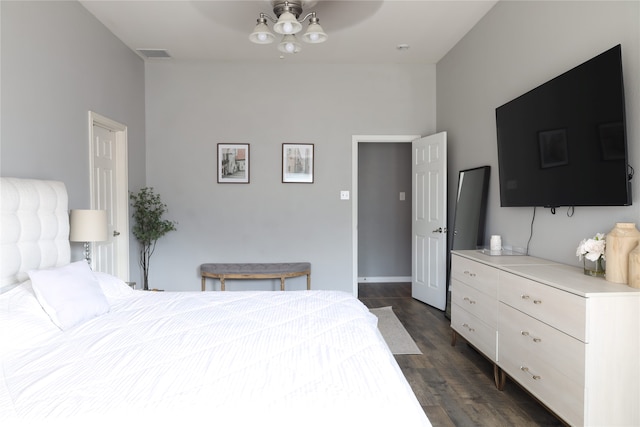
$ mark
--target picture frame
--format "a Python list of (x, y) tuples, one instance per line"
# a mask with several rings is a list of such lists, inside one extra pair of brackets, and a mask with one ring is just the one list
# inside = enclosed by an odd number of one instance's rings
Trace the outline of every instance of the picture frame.
[(549, 168), (567, 165), (569, 164), (569, 156), (567, 138), (567, 132), (565, 128), (539, 132), (538, 136), (541, 168)]
[(232, 143), (228, 144), (220, 143), (217, 146), (217, 183), (232, 183), (245, 184), (250, 182), (250, 144), (242, 144)]
[(282, 143), (282, 183), (314, 183), (314, 144), (302, 144)]

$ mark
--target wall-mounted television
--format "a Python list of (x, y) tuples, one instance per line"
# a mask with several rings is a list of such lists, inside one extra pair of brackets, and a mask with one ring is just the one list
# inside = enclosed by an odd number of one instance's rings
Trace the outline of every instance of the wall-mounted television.
[(621, 45), (612, 48), (509, 102), (496, 109), (500, 196), (502, 207), (538, 206), (555, 208), (561, 206), (620, 206), (631, 205), (631, 168), (628, 163), (621, 53)]

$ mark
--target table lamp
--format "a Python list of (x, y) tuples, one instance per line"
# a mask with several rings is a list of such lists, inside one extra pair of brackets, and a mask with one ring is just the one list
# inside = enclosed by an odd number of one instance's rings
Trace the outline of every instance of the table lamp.
[(90, 249), (90, 242), (108, 241), (107, 210), (101, 210), (75, 209), (70, 211), (70, 235), (69, 240), (73, 242), (84, 242), (85, 259), (91, 266)]

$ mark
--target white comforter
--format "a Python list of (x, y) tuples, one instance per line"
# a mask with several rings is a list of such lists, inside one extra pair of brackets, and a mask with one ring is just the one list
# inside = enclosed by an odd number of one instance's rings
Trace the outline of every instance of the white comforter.
[(25, 348), (11, 348), (2, 352), (2, 383), (0, 387), (0, 417), (2, 425), (55, 425), (61, 418), (70, 424), (95, 425), (149, 425), (153, 422), (225, 426), (429, 426), (429, 422), (376, 327), (376, 318), (356, 299), (347, 293), (327, 291), (273, 292), (215, 292), (179, 293), (138, 291), (112, 302), (110, 312), (64, 332), (43, 333)]

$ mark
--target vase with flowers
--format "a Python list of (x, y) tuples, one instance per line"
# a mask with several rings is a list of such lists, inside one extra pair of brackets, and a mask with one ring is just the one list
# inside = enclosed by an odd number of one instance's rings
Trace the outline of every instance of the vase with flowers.
[(597, 233), (594, 237), (582, 240), (579, 245), (576, 251), (576, 255), (584, 264), (584, 274), (592, 276), (601, 277), (605, 277), (605, 270), (604, 265), (606, 244), (605, 235), (602, 233)]

